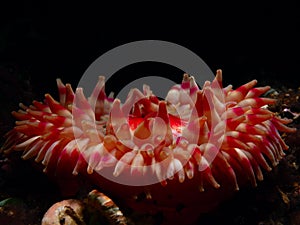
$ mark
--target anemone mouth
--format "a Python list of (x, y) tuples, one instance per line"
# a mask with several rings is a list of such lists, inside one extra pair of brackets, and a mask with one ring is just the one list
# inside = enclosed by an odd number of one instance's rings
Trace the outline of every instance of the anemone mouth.
[[(177, 178), (182, 183), (186, 177), (193, 178), (197, 166), (201, 170), (206, 170), (209, 166), (218, 152), (218, 148), (221, 144), (226, 124), (219, 125), (217, 129), (213, 129), (220, 120), (219, 116), (226, 108), (221, 106), (225, 98), (220, 90), (220, 72), (217, 77), (212, 83), (206, 82), (202, 91), (198, 87), (193, 77), (184, 74), (182, 84), (173, 86), (165, 100), (158, 99), (152, 92), (149, 86), (144, 85), (143, 92), (137, 89), (131, 89), (123, 105), (118, 98), (113, 101), (109, 108), (105, 130), (100, 131), (98, 142), (102, 142), (103, 146), (93, 145), (100, 149), (104, 160), (99, 160), (99, 156), (91, 156), (89, 152), (96, 152), (91, 143), (88, 151), (80, 150), (88, 163), (88, 172), (91, 173), (95, 171), (102, 174), (105, 168), (113, 166), (113, 170), (105, 174), (113, 174), (109, 178), (116, 182), (129, 184), (130, 176), (140, 176), (143, 181), (136, 179), (129, 185), (142, 185), (160, 182), (166, 185), (166, 180)], [(95, 111), (92, 102), (97, 103), (94, 93), (101, 92), (98, 88), (87, 101), (84, 97), (81, 88), (76, 92), (73, 107), (74, 124), (84, 121), (83, 115), (76, 110), (79, 105), (86, 111), (85, 116), (90, 115), (90, 122), (95, 121), (91, 111)], [(82, 140), (82, 133), (91, 135), (90, 140), (94, 140), (99, 128), (90, 126), (86, 130), (78, 135), (74, 140)], [(206, 158), (192, 157), (196, 148), (202, 154), (207, 150)], [(129, 174), (122, 181), (122, 174)], [(79, 142), (77, 146), (83, 146)]]
[(280, 137), (279, 131), (288, 132), (296, 131), (285, 125), (289, 120), (276, 117), (276, 115), (262, 106), (273, 104), (275, 100), (259, 97), (271, 87), (255, 87), (257, 81), (253, 80), (234, 90), (232, 86), (222, 87), (222, 74), (219, 69), (214, 80), (205, 82), (201, 91), (193, 77), (184, 74), (182, 83), (171, 88), (167, 95), (165, 100), (158, 99), (152, 92), (148, 86), (144, 85), (143, 90), (131, 89), (123, 105), (119, 100), (105, 94), (105, 78), (101, 76), (89, 99), (85, 97), (82, 88), (77, 88), (75, 93), (69, 84), (64, 85), (58, 78), (59, 102), (54, 100), (50, 94), (46, 94), (44, 102), (34, 101), (32, 105), (28, 107), (21, 104), (19, 112), (12, 112), (17, 119), (15, 129), (7, 134), (7, 140), (2, 149), (8, 151), (23, 151), (23, 159), (33, 158), (45, 166), (44, 172), (59, 174), (69, 173), (71, 177), (85, 171), (89, 174), (96, 173), (112, 181), (128, 185), (141, 186), (153, 184), (159, 182), (166, 186), (167, 180), (177, 179), (181, 183), (186, 179), (192, 179), (199, 173), (199, 179), (200, 190), (204, 190), (204, 186), (220, 187), (217, 177), (222, 174), (235, 189), (239, 188), (238, 179), (248, 180), (256, 187), (256, 180), (263, 180), (261, 168), (271, 170), (268, 161), (275, 167), (284, 154), (284, 150), (288, 148)]

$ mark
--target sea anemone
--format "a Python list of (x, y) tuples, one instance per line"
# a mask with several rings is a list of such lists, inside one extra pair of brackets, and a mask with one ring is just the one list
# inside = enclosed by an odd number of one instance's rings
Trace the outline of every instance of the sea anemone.
[(284, 143), (279, 132), (292, 132), (296, 130), (287, 126), (292, 120), (279, 117), (267, 109), (267, 105), (276, 103), (274, 99), (261, 96), (269, 90), (270, 86), (256, 87), (257, 81), (253, 80), (234, 90), (231, 85), (222, 87), (222, 71), (218, 70), (213, 81), (206, 81), (201, 90), (192, 76), (184, 74), (182, 83), (171, 88), (165, 99), (161, 100), (153, 94), (149, 86), (143, 85), (143, 91), (132, 89), (123, 104), (111, 95), (107, 96), (104, 89), (105, 78), (100, 76), (95, 88), (90, 97), (86, 99), (82, 88), (77, 88), (74, 94), (70, 84), (65, 85), (58, 78), (59, 101), (55, 100), (50, 94), (46, 94), (43, 102), (34, 101), (30, 106), (20, 105), (20, 111), (11, 113), (17, 120), (15, 128), (7, 133), (5, 142), (2, 148), (5, 152), (22, 151), (22, 159), (33, 159), (44, 166), (44, 171), (66, 188), (72, 183), (72, 194), (76, 191), (75, 185), (78, 175), (84, 175), (103, 190), (120, 199), (134, 209), (146, 212), (162, 212), (167, 221), (181, 217), (186, 224), (201, 212), (208, 211), (230, 196), (241, 186), (249, 184), (256, 186), (258, 181), (263, 180), (263, 169), (269, 171), (278, 164), (288, 146)]

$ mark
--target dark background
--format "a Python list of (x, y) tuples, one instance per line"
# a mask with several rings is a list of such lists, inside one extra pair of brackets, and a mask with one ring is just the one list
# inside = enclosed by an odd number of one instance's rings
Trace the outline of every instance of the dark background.
[[(50, 93), (57, 97), (55, 78), (59, 77), (76, 87), (82, 75), (92, 62), (106, 52), (120, 45), (133, 41), (154, 39), (173, 42), (189, 49), (202, 58), (212, 70), (223, 69), (224, 84), (232, 84), (236, 87), (252, 79), (257, 79), (260, 85), (270, 85), (278, 88), (289, 87), (298, 88), (300, 84), (299, 72), (300, 58), (300, 8), (296, 2), (278, 1), (280, 3), (247, 3), (230, 5), (213, 3), (210, 7), (201, 3), (193, 5), (187, 1), (183, 1), (179, 4), (173, 2), (167, 5), (150, 1), (141, 1), (137, 4), (112, 2), (112, 6), (91, 4), (91, 2), (66, 4), (42, 1), (0, 1), (0, 137), (13, 127), (14, 121), (9, 111), (17, 110), (19, 101), (29, 104), (33, 99), (42, 100), (45, 93)], [(280, 217), (286, 214), (286, 206), (281, 206), (283, 200), (278, 201), (278, 186), (265, 182), (266, 186), (254, 193), (245, 192), (234, 207), (225, 207), (224, 212), (207, 217), (205, 224), (219, 224), (223, 218), (230, 223), (234, 220), (236, 224), (250, 224), (263, 218), (273, 218), (267, 213), (274, 207), (273, 213)], [(16, 176), (12, 173), (7, 182), (0, 175), (1, 196), (18, 196), (29, 201), (44, 207), (51, 201), (52, 186), (31, 170), (28, 164), (18, 164)], [(142, 63), (126, 67), (116, 74), (117, 79), (108, 85), (107, 91), (115, 91), (125, 85), (129, 78), (141, 75), (173, 74), (180, 80), (183, 72), (175, 68), (157, 63)], [(281, 184), (290, 179), (290, 169), (277, 178)], [(38, 211), (40, 219), (45, 210), (41, 209)], [(264, 200), (272, 197), (276, 193), (275, 200)], [(241, 203), (245, 199), (243, 195), (247, 196), (243, 207)], [(19, 173), (18, 167), (24, 172)], [(282, 211), (276, 212), (277, 207)], [(233, 214), (237, 216), (229, 219)]]
[[(296, 3), (266, 3), (252, 4), (248, 3), (238, 4), (214, 4), (210, 6), (187, 3), (165, 5), (149, 1), (131, 5), (114, 2), (112, 6), (88, 3), (74, 3), (66, 4), (49, 2), (19, 1), (9, 1), (1, 4), (0, 39), (0, 51), (1, 81), (10, 90), (9, 94), (5, 93), (9, 99), (13, 94), (18, 99), (28, 101), (32, 95), (41, 100), (45, 92), (56, 93), (56, 85), (55, 78), (60, 77), (64, 81), (76, 86), (84, 72), (92, 62), (108, 50), (123, 44), (133, 41), (153, 39), (173, 42), (188, 48), (202, 58), (214, 72), (219, 68), (223, 70), (224, 82), (236, 86), (255, 78), (262, 84), (279, 84), (298, 87), (299, 83), (299, 75), (298, 66), (300, 62), (299, 52), (300, 48), (300, 17), (299, 8)], [(132, 65), (117, 72), (121, 78), (109, 85), (108, 89), (116, 91), (126, 82), (125, 76), (135, 77), (136, 74), (153, 75), (159, 71), (169, 74), (180, 75), (180, 81), (182, 71), (167, 65), (141, 63), (137, 65)], [(26, 81), (24, 85), (17, 85), (20, 79)], [(23, 89), (28, 89), (24, 96)]]

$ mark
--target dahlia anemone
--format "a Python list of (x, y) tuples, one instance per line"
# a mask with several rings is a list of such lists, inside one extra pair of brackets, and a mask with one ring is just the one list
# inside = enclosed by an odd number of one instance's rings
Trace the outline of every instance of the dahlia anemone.
[[(64, 186), (68, 182), (76, 185), (76, 177), (80, 174), (85, 176), (101, 188), (112, 195), (118, 197), (128, 205), (137, 210), (155, 213), (161, 211), (169, 220), (187, 216), (192, 221), (201, 212), (210, 210), (241, 187), (249, 183), (256, 187), (258, 181), (263, 180), (263, 169), (269, 171), (278, 164), (288, 146), (284, 143), (279, 132), (292, 132), (296, 130), (287, 126), (292, 120), (279, 117), (267, 109), (267, 105), (275, 103), (274, 99), (262, 97), (271, 87), (256, 87), (257, 81), (253, 80), (234, 90), (232, 86), (222, 87), (222, 73), (219, 69), (213, 82), (206, 81), (201, 90), (193, 77), (185, 74), (182, 83), (171, 88), (164, 101), (155, 96), (147, 85), (143, 85), (143, 91), (132, 89), (123, 105), (119, 100), (105, 94), (105, 78), (101, 76), (89, 99), (85, 97), (82, 88), (77, 88), (74, 94), (70, 84), (65, 85), (58, 78), (59, 102), (46, 93), (44, 102), (33, 101), (31, 106), (20, 105), (20, 111), (11, 113), (17, 120), (15, 128), (7, 133), (5, 142), (2, 148), (5, 152), (23, 151), (22, 159), (33, 159), (44, 166), (44, 171), (53, 177)], [(72, 191), (76, 191), (73, 185)], [(188, 222), (186, 218), (182, 221)]]

